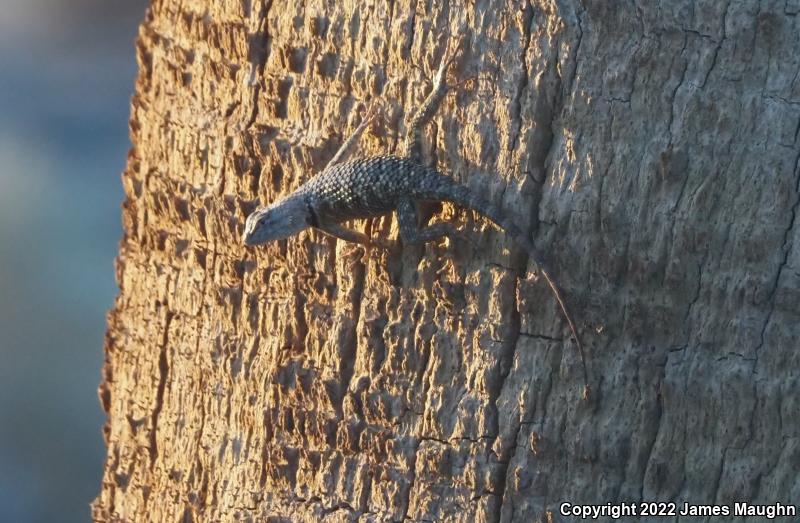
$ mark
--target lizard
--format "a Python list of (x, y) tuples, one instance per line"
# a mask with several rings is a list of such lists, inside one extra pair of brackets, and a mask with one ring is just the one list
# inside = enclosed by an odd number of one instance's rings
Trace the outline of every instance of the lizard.
[(376, 118), (375, 104), (370, 108), (360, 124), (323, 169), (287, 196), (269, 205), (258, 208), (247, 217), (242, 238), (244, 245), (252, 246), (287, 238), (311, 227), (336, 238), (370, 247), (390, 249), (395, 247), (393, 242), (373, 238), (343, 226), (342, 222), (396, 213), (400, 238), (405, 245), (418, 245), (444, 237), (457, 237), (457, 232), (450, 224), (438, 223), (423, 228), (419, 226), (417, 203), (423, 201), (450, 202), (477, 212), (498, 226), (529, 254), (546, 280), (567, 322), (581, 356), (585, 385), (583, 396), (588, 398), (589, 388), (583, 346), (564, 297), (547, 264), (525, 233), (494, 204), (440, 171), (423, 163), (423, 130), (437, 111), (450, 87), (446, 81), (447, 70), (457, 57), (457, 52), (451, 52), (449, 41), (434, 78), (432, 89), (407, 126), (404, 155), (378, 155), (345, 162), (362, 133)]

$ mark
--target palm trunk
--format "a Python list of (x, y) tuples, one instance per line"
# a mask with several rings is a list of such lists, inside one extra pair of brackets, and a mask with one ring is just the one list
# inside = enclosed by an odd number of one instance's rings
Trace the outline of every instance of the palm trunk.
[[(800, 199), (800, 4), (796, 2), (665, 2), (618, 6), (614, 2), (563, 0), (531, 4), (496, 1), (450, 5), (402, 0), (355, 2), (153, 0), (138, 40), (139, 75), (131, 115), (132, 148), (125, 173), (124, 233), (116, 270), (121, 292), (110, 315), (101, 399), (106, 412), (108, 454), (101, 493), (93, 506), (96, 521), (334, 520), (567, 521), (560, 504), (657, 501), (731, 504), (735, 501), (800, 503), (800, 408), (799, 395), (800, 244), (795, 219)], [(291, 191), (320, 169), (357, 124), (360, 105), (376, 98), (383, 104), (386, 125), (362, 140), (362, 154), (396, 152), (408, 116), (425, 96), (447, 34), (463, 27), (467, 47), (456, 73), (482, 76), (447, 99), (428, 132), (431, 161), (499, 204), (536, 239), (570, 301), (586, 345), (591, 394), (585, 401), (579, 355), (543, 278), (507, 237), (486, 222), (449, 205), (430, 211), (458, 225), (473, 242), (442, 242), (405, 250), (399, 260), (312, 232), (256, 249), (245, 248), (239, 239), (247, 212)], [(396, 236), (395, 222), (389, 218), (355, 224), (373, 236)]]

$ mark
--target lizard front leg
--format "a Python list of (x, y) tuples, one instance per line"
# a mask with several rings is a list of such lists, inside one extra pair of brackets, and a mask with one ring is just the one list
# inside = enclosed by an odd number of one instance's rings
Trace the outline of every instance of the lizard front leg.
[(342, 144), (334, 156), (328, 163), (325, 168), (325, 170), (345, 160), (352, 152), (360, 137), (366, 129), (368, 127), (377, 119), (378, 113), (377, 105), (374, 102), (369, 108), (363, 120), (348, 139)]
[(380, 239), (373, 239), (360, 232), (352, 230), (334, 222), (319, 223), (314, 227), (321, 231), (329, 235), (348, 242), (360, 244), (369, 247), (391, 250), (395, 248), (394, 242)]

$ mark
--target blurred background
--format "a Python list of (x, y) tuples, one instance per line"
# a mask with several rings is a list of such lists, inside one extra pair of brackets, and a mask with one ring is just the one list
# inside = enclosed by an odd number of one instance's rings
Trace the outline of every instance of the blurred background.
[(0, 0), (0, 283), (0, 522), (81, 522), (90, 520), (89, 504), (99, 491), (105, 452), (100, 429), (105, 420), (96, 395), (102, 365), (105, 317), (117, 291), (113, 262), (121, 235), (120, 206), (123, 196), (120, 179), (129, 146), (127, 122), (136, 70), (134, 40), (147, 3), (141, 0)]

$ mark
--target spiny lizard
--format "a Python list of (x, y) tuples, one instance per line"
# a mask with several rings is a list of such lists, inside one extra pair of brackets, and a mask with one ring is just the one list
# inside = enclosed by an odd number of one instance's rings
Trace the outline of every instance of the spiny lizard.
[(546, 264), (526, 234), (495, 205), (437, 170), (422, 164), (422, 130), (435, 114), (448, 90), (445, 79), (447, 70), (457, 56), (448, 46), (435, 76), (432, 90), (408, 126), (405, 156), (382, 155), (342, 162), (352, 150), (359, 137), (376, 116), (373, 106), (363, 121), (323, 170), (288, 196), (253, 212), (246, 220), (243, 242), (249, 246), (286, 238), (311, 227), (343, 240), (374, 247), (391, 248), (391, 242), (372, 239), (361, 233), (342, 226), (344, 221), (383, 215), (396, 211), (398, 220), (400, 237), (405, 244), (419, 244), (446, 236), (457, 236), (455, 229), (448, 224), (438, 223), (421, 229), (418, 224), (417, 201), (451, 202), (482, 214), (504, 230), (532, 257), (547, 281), (566, 319), (580, 352), (586, 384), (583, 397), (588, 396), (588, 378), (582, 344), (562, 293), (552, 277)]

